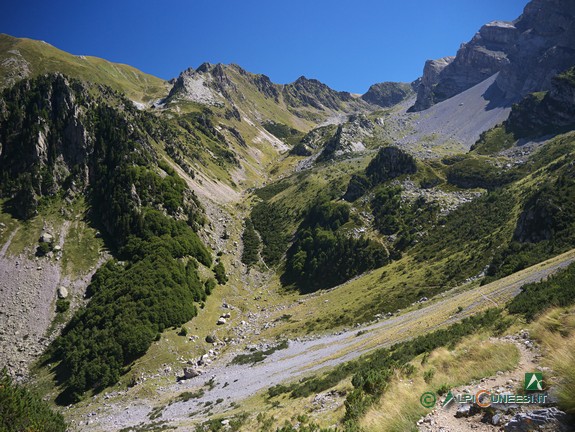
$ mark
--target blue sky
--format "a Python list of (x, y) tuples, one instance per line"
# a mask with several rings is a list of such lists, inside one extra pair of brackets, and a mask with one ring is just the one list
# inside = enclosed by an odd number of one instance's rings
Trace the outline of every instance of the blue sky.
[(74, 54), (92, 55), (131, 65), (151, 74), (168, 79), (176, 76), (187, 67), (196, 67), (203, 62), (237, 63), (249, 71), (268, 75), (276, 83), (290, 83), (302, 75), (318, 79), (336, 89), (364, 93), (372, 83), (386, 81), (412, 81), (421, 75), (425, 60), (455, 54), (460, 44), (469, 40), (482, 24), (495, 20), (513, 20), (520, 15), (528, 0), (358, 0), (352, 1), (326, 0), (265, 1), (257, 0), (150, 0), (52, 1), (3, 0), (0, 15), (0, 32), (22, 37), (44, 40), (59, 48)]

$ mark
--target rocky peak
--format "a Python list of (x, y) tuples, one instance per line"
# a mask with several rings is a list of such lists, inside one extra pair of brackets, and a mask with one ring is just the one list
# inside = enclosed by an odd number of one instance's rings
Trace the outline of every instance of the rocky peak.
[(288, 84), (283, 87), (283, 91), (284, 99), (288, 105), (295, 107), (307, 106), (322, 110), (326, 108), (336, 110), (340, 110), (343, 102), (351, 101), (353, 98), (349, 92), (339, 92), (332, 89), (326, 85), (315, 79), (311, 79), (301, 76), (294, 83)]
[(225, 106), (225, 100), (231, 100), (230, 92), (235, 90), (236, 86), (230, 78), (226, 69), (226, 66), (219, 63), (215, 65), (205, 62), (200, 65), (197, 69), (189, 68), (182, 72), (175, 82), (168, 96), (167, 100), (180, 99), (184, 99), (207, 105), (220, 106)]
[(524, 12), (515, 24), (519, 32), (516, 42), (512, 45), (508, 52), (509, 64), (502, 68), (496, 83), (508, 99), (517, 99), (531, 92), (551, 90), (553, 78), (575, 64), (575, 3), (571, 0), (533, 0), (525, 7)]
[(445, 100), (470, 88), (498, 72), (496, 86), (507, 100), (515, 100), (531, 92), (550, 89), (552, 78), (575, 63), (575, 3), (571, 0), (532, 0), (525, 8), (523, 14), (515, 22), (494, 21), (483, 26), (470, 42), (462, 45), (455, 57), (426, 62), (416, 102), (412, 108), (413, 112), (426, 109), (438, 102)]

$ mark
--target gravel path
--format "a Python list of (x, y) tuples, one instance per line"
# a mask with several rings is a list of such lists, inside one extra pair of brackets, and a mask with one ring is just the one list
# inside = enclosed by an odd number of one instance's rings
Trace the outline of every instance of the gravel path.
[[(316, 339), (303, 341), (291, 341), (287, 349), (277, 351), (262, 362), (252, 365), (238, 365), (226, 366), (231, 357), (225, 356), (219, 359), (199, 377), (178, 383), (161, 389), (159, 393), (175, 395), (201, 387), (213, 376), (215, 385), (211, 390), (207, 389), (202, 397), (185, 402), (178, 402), (167, 406), (157, 420), (165, 421), (174, 426), (189, 420), (190, 413), (204, 411), (206, 402), (216, 403), (217, 399), (223, 399), (222, 403), (215, 405), (213, 412), (222, 411), (230, 406), (274, 385), (309, 375), (322, 368), (331, 367), (357, 357), (378, 347), (382, 347), (413, 337), (414, 331), (422, 333), (447, 324), (458, 321), (482, 309), (500, 304), (519, 293), (522, 285), (542, 279), (575, 261), (575, 250), (551, 260), (546, 266), (539, 265), (495, 283), (453, 294), (445, 293), (432, 300), (425, 307), (361, 328), (366, 333), (358, 336), (358, 329), (320, 337)], [(90, 417), (88, 430), (105, 430), (110, 431), (149, 422), (148, 416), (153, 406), (153, 401), (142, 399), (124, 404), (108, 404), (107, 408)], [(449, 315), (456, 305), (466, 305), (463, 311), (455, 316)]]

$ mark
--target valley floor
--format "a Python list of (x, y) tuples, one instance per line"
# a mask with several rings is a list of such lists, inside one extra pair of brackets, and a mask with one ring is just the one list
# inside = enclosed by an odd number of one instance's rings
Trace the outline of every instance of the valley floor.
[[(147, 383), (150, 393), (148, 397), (135, 397), (139, 390), (137, 386), (124, 392), (97, 396), (80, 410), (82, 416), (73, 415), (78, 430), (111, 431), (150, 423), (152, 419), (157, 422), (185, 430), (210, 416), (232, 412), (273, 385), (298, 379), (357, 357), (372, 350), (399, 342), (460, 320), (490, 307), (500, 306), (519, 293), (522, 285), (544, 279), (551, 274), (575, 261), (575, 249), (564, 254), (487, 285), (479, 287), (457, 288), (439, 295), (426, 303), (417, 305), (404, 313), (363, 327), (309, 339), (289, 341), (289, 347), (275, 352), (261, 362), (250, 365), (228, 365), (236, 353), (228, 352), (216, 360), (199, 377), (177, 383), (170, 383), (163, 379)], [(175, 401), (184, 392), (198, 392), (196, 396), (186, 401)], [(461, 312), (455, 312), (461, 306)]]

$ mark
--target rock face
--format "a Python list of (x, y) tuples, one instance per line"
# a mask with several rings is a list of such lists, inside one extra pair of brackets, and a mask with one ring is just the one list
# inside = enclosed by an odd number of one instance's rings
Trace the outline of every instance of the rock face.
[(417, 100), (412, 110), (417, 111), (426, 109), (438, 102), (445, 100), (470, 88), (488, 78), (499, 71), (509, 62), (507, 55), (508, 48), (507, 44), (511, 44), (517, 36), (517, 30), (512, 23), (496, 21), (483, 26), (470, 42), (462, 45), (455, 57), (447, 57), (426, 62), (421, 83), (418, 89)]
[(183, 378), (187, 380), (187, 379), (191, 379), (196, 377), (202, 374), (202, 371), (198, 369), (194, 368), (184, 368), (183, 371)]
[(394, 82), (383, 82), (371, 86), (365, 94), (360, 97), (366, 102), (386, 108), (398, 104), (414, 94), (414, 90), (411, 84)]
[(325, 161), (338, 156), (363, 150), (366, 148), (364, 140), (373, 136), (374, 124), (364, 115), (354, 115), (350, 117), (348, 122), (338, 126), (337, 130), (334, 136), (328, 140), (324, 148), (318, 158), (318, 161)]
[(496, 87), (507, 100), (515, 100), (531, 92), (545, 90), (551, 87), (552, 78), (575, 63), (575, 4), (570, 0), (533, 0), (525, 7), (523, 15), (513, 22), (494, 21), (482, 27), (470, 42), (462, 45), (455, 57), (426, 62), (416, 102), (411, 111), (420, 111), (428, 108), (436, 103), (447, 99), (479, 83), (498, 72)]

